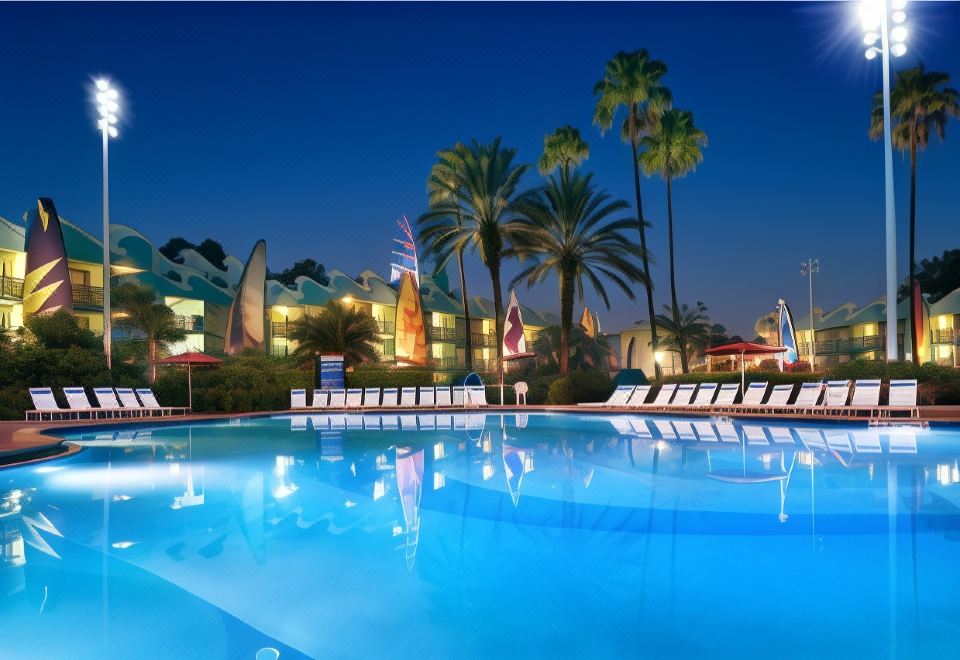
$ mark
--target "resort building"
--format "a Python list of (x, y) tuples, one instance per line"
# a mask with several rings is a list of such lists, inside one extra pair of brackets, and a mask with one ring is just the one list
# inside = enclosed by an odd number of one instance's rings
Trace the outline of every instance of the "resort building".
[[(223, 270), (192, 249), (182, 250), (176, 262), (165, 257), (143, 234), (125, 225), (113, 224), (111, 230), (111, 262), (112, 286), (131, 280), (152, 287), (163, 302), (174, 310), (177, 321), (187, 332), (187, 338), (181, 345), (169, 347), (173, 353), (189, 350), (223, 353), (228, 314), (244, 269), (244, 263), (232, 256), (225, 258)], [(264, 298), (265, 350), (276, 356), (287, 355), (296, 348), (288, 333), (290, 323), (307, 314), (319, 314), (330, 299), (339, 300), (377, 319), (381, 331), (379, 348), (386, 363), (394, 360), (397, 290), (378, 274), (367, 269), (357, 279), (332, 269), (327, 286), (301, 276), (292, 287), (267, 279)], [(420, 292), (427, 335), (429, 365), (440, 371), (465, 368), (467, 327), (460, 299), (427, 276), (421, 276)], [(75, 314), (83, 326), (97, 333), (103, 333), (103, 274), (101, 241), (68, 221), (60, 217), (64, 248), (67, 257)], [(23, 301), (26, 272), (25, 225), (0, 218), (0, 328), (14, 329), (24, 324)], [(470, 302), (473, 368), (482, 372), (495, 370), (496, 342), (492, 301), (476, 296)], [(540, 330), (559, 321), (555, 315), (523, 307), (524, 331), (530, 345)], [(114, 328), (114, 337), (117, 341), (134, 339)]]

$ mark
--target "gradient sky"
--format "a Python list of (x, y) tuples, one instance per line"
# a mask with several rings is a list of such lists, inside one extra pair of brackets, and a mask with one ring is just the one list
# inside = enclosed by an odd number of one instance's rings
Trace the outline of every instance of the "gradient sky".
[[(402, 213), (413, 219), (425, 209), (425, 178), (437, 150), (460, 140), (502, 138), (526, 162), (536, 161), (544, 134), (567, 122), (579, 128), (592, 147), (584, 167), (617, 197), (634, 199), (629, 151), (612, 131), (603, 138), (592, 124), (592, 88), (615, 51), (644, 48), (666, 63), (676, 106), (691, 110), (711, 141), (699, 170), (673, 187), (680, 301), (704, 300), (715, 320), (751, 338), (754, 320), (784, 296), (800, 317), (809, 310), (799, 261), (818, 256), (822, 271), (815, 281), (816, 304), (828, 308), (847, 301), (865, 303), (883, 294), (883, 147), (866, 136), (871, 94), (880, 86), (880, 64), (864, 60), (853, 3), (770, 3), (574, 4), (11, 4), (0, 4), (0, 215), (17, 220), (37, 196), (53, 196), (61, 215), (100, 235), (100, 149), (87, 94), (91, 76), (107, 73), (119, 82), (128, 98), (125, 125), (111, 148), (112, 219), (136, 227), (159, 245), (172, 235), (220, 240), (229, 252), (245, 258), (257, 238), (267, 238), (269, 266), (278, 270), (306, 256), (353, 275), (366, 267), (387, 274), (393, 223)], [(952, 121), (945, 145), (935, 144), (920, 156), (917, 253), (924, 256), (960, 246), (960, 122)], [(924, 61), (929, 68), (949, 72), (960, 87), (960, 3), (913, 2), (909, 6), (910, 52), (897, 67)], [(654, 177), (643, 181), (658, 305), (669, 300), (664, 183)], [(604, 330), (617, 330), (647, 315), (641, 288), (634, 303), (614, 293), (612, 312), (600, 311)], [(907, 169), (899, 155), (896, 162), (900, 273), (906, 271)], [(518, 294), (530, 306), (557, 309), (556, 281)], [(476, 256), (467, 267), (471, 293), (489, 295), (491, 285)]]

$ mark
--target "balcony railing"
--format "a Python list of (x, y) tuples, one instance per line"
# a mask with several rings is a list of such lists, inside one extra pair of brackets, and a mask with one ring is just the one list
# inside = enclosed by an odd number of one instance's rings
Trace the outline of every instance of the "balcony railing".
[(389, 321), (380, 319), (376, 319), (379, 327), (380, 334), (392, 335), (395, 331), (395, 324), (393, 321)]
[[(848, 354), (885, 349), (885, 335), (870, 335), (860, 337), (831, 339), (827, 340), (817, 340), (815, 343), (817, 355)], [(810, 342), (804, 342), (799, 345), (799, 354), (809, 356)], [(897, 337), (902, 341), (902, 334)]]
[(72, 284), (72, 295), (74, 304), (86, 307), (103, 307), (103, 288), (95, 286), (79, 284)]
[(0, 279), (0, 297), (5, 298), (22, 299), (23, 293), (23, 279), (6, 276), (2, 276)]
[(441, 369), (459, 369), (464, 367), (464, 363), (456, 357), (449, 356), (447, 357), (432, 358), (428, 359), (428, 365), (434, 368)]
[(497, 371), (497, 359), (479, 359), (475, 358), (473, 361), (473, 367), (476, 372), (492, 373)]
[(201, 333), (204, 331), (204, 317), (199, 315), (176, 315), (175, 320), (178, 327), (188, 332)]
[(960, 330), (953, 328), (948, 328), (946, 329), (937, 329), (933, 331), (933, 343), (938, 344), (956, 344), (960, 345)]
[(271, 332), (272, 336), (277, 337), (286, 337), (288, 330), (288, 323), (284, 321), (285, 322), (271, 322)]
[(454, 342), (458, 339), (455, 327), (444, 327), (431, 325), (427, 327), (427, 336), (430, 341), (437, 341)]
[(473, 332), (471, 335), (472, 347), (477, 348), (482, 348), (486, 347), (491, 348), (496, 348), (496, 333), (481, 333)]

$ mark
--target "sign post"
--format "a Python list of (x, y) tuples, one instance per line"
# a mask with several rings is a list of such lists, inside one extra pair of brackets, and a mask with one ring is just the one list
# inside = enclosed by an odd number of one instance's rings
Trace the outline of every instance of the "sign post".
[(345, 387), (344, 372), (344, 356), (341, 354), (326, 354), (321, 356), (317, 361), (316, 370), (316, 386), (321, 389), (341, 389)]

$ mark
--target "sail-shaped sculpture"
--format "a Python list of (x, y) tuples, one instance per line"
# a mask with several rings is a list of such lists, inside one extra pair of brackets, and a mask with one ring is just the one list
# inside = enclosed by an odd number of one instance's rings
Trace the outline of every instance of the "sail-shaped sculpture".
[(399, 231), (399, 238), (393, 238), (397, 248), (391, 252), (397, 261), (390, 264), (391, 268), (390, 283), (395, 284), (400, 280), (404, 273), (412, 273), (419, 281), (419, 265), (414, 235), (408, 219), (404, 216), (397, 223)]
[(581, 316), (580, 325), (583, 329), (586, 335), (591, 338), (595, 337), (597, 333), (593, 314), (590, 312), (589, 308), (585, 307)]
[(37, 210), (28, 212), (25, 238), (26, 254), (26, 268), (23, 289), (23, 315), (28, 316), (33, 314), (53, 312), (59, 310), (73, 311), (73, 296), (60, 220), (52, 200), (48, 198), (38, 198)]
[(397, 302), (395, 344), (395, 354), (398, 364), (415, 365), (426, 365), (426, 333), (421, 299), (418, 285), (413, 272), (403, 272), (400, 281), (400, 286)]
[(511, 294), (504, 322), (503, 343), (502, 355), (504, 360), (513, 360), (533, 356), (534, 354), (528, 351), (524, 334), (520, 306), (514, 289)]
[(514, 447), (503, 441), (502, 448), (502, 455), (508, 489), (515, 508), (518, 504), (520, 495), (520, 490), (524, 474), (528, 471), (529, 460), (532, 453), (529, 449)]
[(778, 303), (779, 320), (778, 321), (780, 345), (786, 348), (786, 352), (782, 353), (780, 358), (781, 364), (781, 370), (783, 370), (783, 366), (791, 366), (799, 360), (798, 348), (792, 315), (784, 300), (780, 299)]
[(397, 483), (405, 525), (405, 557), (408, 569), (413, 567), (415, 561), (419, 535), (420, 513), (419, 509), (422, 492), (424, 449), (415, 450), (411, 447), (397, 446), (396, 451), (396, 473)]
[(242, 273), (234, 300), (229, 309), (225, 335), (225, 352), (230, 355), (239, 353), (246, 349), (265, 350), (264, 318), (266, 265), (266, 244), (264, 240), (259, 240), (254, 247)]

